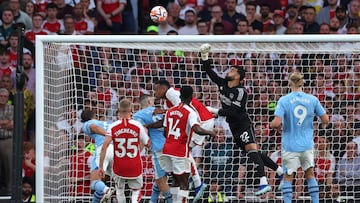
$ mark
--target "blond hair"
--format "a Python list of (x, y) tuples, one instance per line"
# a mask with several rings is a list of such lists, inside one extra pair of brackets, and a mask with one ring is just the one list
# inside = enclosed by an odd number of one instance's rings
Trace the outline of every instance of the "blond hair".
[(304, 79), (303, 81), (304, 76), (301, 73), (295, 72), (296, 73), (292, 73), (289, 78), (289, 81), (296, 87), (302, 87), (304, 83)]
[(122, 99), (121, 101), (120, 99), (119, 106), (118, 112), (121, 114), (122, 113), (127, 113), (131, 112), (131, 104), (130, 100), (126, 99)]

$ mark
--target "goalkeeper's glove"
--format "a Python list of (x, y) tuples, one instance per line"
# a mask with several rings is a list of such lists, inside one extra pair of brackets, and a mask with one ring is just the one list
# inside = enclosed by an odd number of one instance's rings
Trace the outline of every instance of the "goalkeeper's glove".
[(206, 107), (209, 111), (210, 112), (216, 116), (218, 115), (219, 109), (209, 106)]
[(209, 53), (211, 48), (211, 45), (206, 43), (207, 44), (202, 44), (200, 47), (201, 60), (202, 59), (204, 61), (208, 60)]

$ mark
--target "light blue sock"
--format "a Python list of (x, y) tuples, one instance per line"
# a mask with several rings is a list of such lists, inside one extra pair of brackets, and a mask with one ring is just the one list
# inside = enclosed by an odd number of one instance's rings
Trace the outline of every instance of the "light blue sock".
[(291, 182), (287, 181), (284, 181), (282, 188), (283, 197), (284, 203), (291, 203), (292, 201), (292, 194), (293, 196), (292, 186)]
[(165, 199), (166, 203), (173, 203), (172, 199), (172, 195), (169, 189), (168, 192), (167, 190), (164, 194), (163, 192), (163, 195)]
[(101, 199), (104, 194), (103, 192), (106, 186), (104, 182), (100, 180), (94, 180), (96, 181), (92, 181), (91, 185), (91, 189), (95, 191), (93, 195), (92, 203), (99, 203)]
[(312, 200), (312, 203), (319, 203), (319, 187), (316, 179), (314, 178), (310, 178), (312, 179), (307, 179), (308, 189), (310, 195)]
[(151, 202), (156, 203), (158, 202), (158, 199), (161, 191), (160, 190), (155, 181), (152, 188), (151, 201)]

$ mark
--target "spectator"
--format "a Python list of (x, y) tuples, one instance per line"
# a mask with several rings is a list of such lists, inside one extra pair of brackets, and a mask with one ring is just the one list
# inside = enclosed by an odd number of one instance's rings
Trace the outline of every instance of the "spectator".
[(360, 173), (360, 157), (358, 153), (358, 148), (357, 143), (351, 141), (346, 144), (346, 153), (341, 159), (338, 164), (337, 174), (337, 178), (339, 182), (340, 186), (341, 197), (342, 196), (351, 196), (355, 199), (359, 199), (360, 197), (360, 193), (355, 191), (360, 191), (360, 179), (359, 181)]
[(100, 16), (99, 15), (98, 26), (98, 30), (101, 31), (109, 31), (113, 34), (119, 34), (122, 30), (122, 25), (123, 21), (122, 17), (122, 13), (126, 5), (126, 0), (119, 0), (112, 2), (113, 1), (103, 0), (97, 0), (97, 10)]
[(123, 12), (122, 11), (123, 26), (122, 24), (123, 29), (122, 33), (127, 34), (137, 34), (138, 32), (138, 16), (137, 14), (138, 6), (137, 4), (133, 5), (132, 1), (133, 2), (137, 3), (137, 1), (127, 0), (127, 2)]
[(215, 33), (214, 31), (216, 23), (217, 24), (222, 24), (223, 26), (223, 34), (233, 34), (234, 32), (234, 28), (231, 22), (228, 21), (223, 19), (222, 16), (223, 16), (223, 12), (220, 6), (216, 5), (212, 7), (211, 12), (211, 18), (212, 16), (210, 23), (210, 33)]
[(216, 0), (205, 0), (205, 9), (201, 10), (198, 14), (198, 16), (199, 20), (206, 21), (206, 22), (210, 22), (212, 17), (211, 14), (212, 9), (213, 7), (218, 5), (218, 1)]
[(35, 36), (38, 35), (48, 35), (50, 31), (43, 29), (43, 25), (44, 21), (42, 16), (40, 14), (36, 13), (32, 16), (32, 29), (25, 32), (25, 36), (27, 40), (33, 44), (35, 44)]
[(171, 2), (168, 6), (168, 16), (166, 21), (167, 21), (170, 26), (176, 30), (185, 25), (184, 20), (183, 20), (179, 18), (180, 12), (180, 7), (177, 3)]
[(273, 24), (272, 17), (270, 14), (271, 13), (270, 9), (270, 5), (266, 3), (260, 6), (260, 13), (261, 15), (259, 20), (263, 23), (263, 29), (260, 31), (265, 32), (268, 25)]
[(185, 20), (185, 16), (187, 11), (189, 10), (193, 10), (193, 11), (196, 15), (196, 10), (188, 5), (188, 0), (177, 0), (177, 4), (178, 4), (180, 8), (179, 17), (180, 19)]
[[(83, 10), (84, 8), (81, 3), (79, 3), (75, 5), (73, 11), (74, 12), (73, 15), (75, 23), (74, 26), (76, 32), (83, 35), (84, 34), (94, 34), (95, 28), (93, 23), (90, 19), (86, 19), (84, 15), (84, 11)], [(64, 22), (65, 24), (65, 19)]]
[(222, 17), (223, 19), (232, 23), (234, 29), (236, 28), (239, 21), (247, 18), (242, 14), (236, 11), (236, 4), (237, 0), (226, 0), (225, 2), (226, 8), (223, 17)]
[(327, 0), (328, 5), (322, 8), (321, 9), (316, 16), (316, 22), (319, 24), (328, 23), (329, 25), (331, 17), (332, 18), (336, 16), (335, 11), (337, 7), (338, 0)]
[(9, 60), (9, 56), (10, 52), (5, 46), (1, 46), (0, 44), (0, 77), (4, 76), (2, 75), (7, 75), (9, 76), (15, 73), (15, 67), (10, 65)]
[(330, 30), (330, 25), (326, 23), (322, 23), (320, 26), (319, 30), (319, 34), (337, 34), (337, 32), (333, 33), (330, 33), (331, 29)]
[(197, 21), (197, 26), (198, 34), (201, 35), (209, 35), (209, 26), (206, 21), (200, 20), (201, 21)]
[[(350, 23), (346, 25), (346, 30), (347, 30), (346, 34), (359, 34), (359, 28), (358, 23)], [(360, 8), (360, 5), (359, 6)]]
[(206, 202), (210, 203), (213, 202), (229, 202), (229, 200), (226, 195), (223, 191), (223, 185), (222, 187), (219, 183), (220, 181), (216, 179), (212, 179), (210, 185), (209, 194)]
[(95, 4), (93, 0), (80, 0), (80, 2), (83, 8), (83, 14), (86, 19), (92, 21), (94, 25), (94, 27), (97, 27), (97, 22), (98, 24), (97, 17), (98, 15), (97, 10)]
[(274, 24), (276, 27), (276, 34), (284, 34), (287, 28), (283, 25), (284, 23), (284, 14), (282, 10), (275, 10), (273, 14), (273, 18)]
[(4, 46), (7, 46), (8, 44), (8, 39), (11, 33), (15, 30), (14, 21), (14, 14), (12, 10), (8, 9), (3, 9), (2, 12), (1, 16), (1, 20), (2, 24), (0, 26), (0, 44)]
[(317, 136), (319, 137), (315, 137), (315, 165), (314, 169), (315, 175), (318, 181), (320, 194), (319, 193), (320, 198), (331, 198), (337, 195), (335, 189), (333, 180), (333, 176), (335, 173), (335, 169), (336, 161), (330, 150), (330, 146), (329, 141), (326, 137)]
[[(34, 13), (39, 13), (44, 19), (46, 16), (46, 10), (47, 6), (49, 3), (49, 1), (47, 0), (34, 0), (30, 2), (34, 3), (33, 4), (34, 8)], [(30, 14), (29, 16), (31, 17)]]
[(310, 6), (308, 6), (304, 11), (304, 19), (303, 17), (304, 25), (304, 34), (318, 34), (319, 32), (319, 28), (320, 28), (319, 24), (315, 21), (316, 14), (316, 10), (314, 7)]
[(185, 13), (185, 26), (181, 27), (178, 31), (179, 35), (197, 35), (199, 34), (196, 26), (197, 24), (196, 15), (195, 10), (191, 9), (188, 9)]
[(294, 23), (299, 22), (300, 22), (300, 19), (298, 15), (298, 7), (294, 4), (289, 4), (287, 7), (287, 15), (284, 16), (287, 16), (284, 21), (284, 26), (287, 27), (291, 27)]
[(249, 33), (252, 34), (261, 34), (263, 30), (263, 26), (262, 22), (257, 19), (258, 17), (256, 14), (256, 8), (257, 4), (255, 2), (251, 1), (250, 1), (246, 3), (246, 18), (250, 26), (249, 27)]
[[(9, 97), (9, 91), (4, 88), (0, 88), (0, 173), (2, 185), (0, 185), (0, 192), (3, 194), (11, 194), (12, 178), (11, 167), (12, 169), (12, 155), (13, 135), (13, 119), (14, 111), (13, 106), (7, 104)], [(14, 135), (17, 136), (22, 136), (20, 135)]]
[(35, 12), (34, 3), (32, 1), (28, 1), (25, 3), (25, 7), (22, 9), (32, 20), (33, 14), (35, 14)]
[(78, 32), (75, 30), (75, 20), (73, 16), (71, 15), (65, 15), (63, 19), (64, 26), (64, 30), (60, 30), (58, 33), (58, 34), (63, 35), (78, 35), (82, 34)]
[[(12, 32), (9, 38), (9, 48), (8, 46), (9, 54), (9, 62), (11, 66), (16, 67), (17, 67), (18, 48), (18, 31), (16, 30)], [(27, 53), (31, 54), (30, 48), (31, 50), (35, 47), (29, 47), (29, 49), (24, 46), (23, 49), (23, 53)]]
[(249, 34), (248, 29), (249, 31), (249, 25), (247, 20), (245, 19), (241, 19), (243, 20), (239, 20), (237, 24), (237, 28), (235, 32), (233, 33), (236, 35), (247, 35)]
[(344, 7), (340, 6), (336, 8), (335, 12), (336, 16), (335, 17), (339, 20), (340, 24), (339, 31), (341, 34), (345, 34), (346, 32), (346, 26), (348, 22), (348, 18), (347, 11)]
[(359, 24), (360, 20), (359, 14), (360, 10), (360, 2), (356, 0), (351, 0), (348, 6), (348, 20), (347, 24), (353, 24), (351, 23)]
[[(26, 129), (30, 118), (35, 108), (34, 97), (32, 93), (27, 89), (27, 84), (29, 79), (27, 75), (25, 73), (25, 84), (22, 90), (23, 91), (24, 101), (24, 116), (23, 114), (24, 122), (24, 140), (27, 141), (29, 140)], [(16, 93), (16, 88), (13, 88), (12, 90), (12, 94), (15, 95)]]
[(34, 183), (33, 179), (32, 179), (28, 177), (23, 177), (22, 182), (22, 203), (35, 203), (36, 201), (35, 195), (34, 192)]
[[(23, 61), (22, 63), (23, 67), (28, 79), (27, 83), (25, 84), (26, 88), (27, 89), (31, 92), (34, 98), (34, 102), (36, 101), (35, 98), (36, 94), (35, 90), (36, 76), (35, 70), (33, 57), (32, 54), (28, 53), (24, 53), (23, 56)], [(15, 70), (13, 73), (13, 77), (15, 78)]]
[(57, 19), (64, 19), (65, 15), (72, 15), (73, 13), (73, 7), (66, 3), (65, 0), (55, 0), (54, 3), (56, 4), (57, 8)]
[(14, 86), (12, 81), (11, 76), (7, 75), (3, 75), (1, 78), (0, 83), (0, 88), (5, 88), (9, 93), (9, 97), (7, 103), (7, 104), (12, 105), (14, 105), (14, 96), (11, 91), (12, 90)]
[(46, 7), (46, 16), (47, 16), (43, 24), (43, 29), (47, 30), (51, 33), (57, 33), (61, 30), (64, 30), (64, 26), (62, 21), (60, 21), (57, 17), (58, 12), (57, 7), (57, 5), (53, 3), (49, 3)]
[(23, 23), (25, 25), (25, 29), (28, 30), (30, 30), (32, 27), (32, 21), (30, 17), (24, 12), (20, 10), (20, 0), (9, 0), (9, 8), (13, 11), (14, 17), (15, 24), (16, 23)]
[(34, 179), (35, 177), (35, 172), (36, 168), (35, 163), (35, 148), (33, 143), (26, 141), (25, 141), (23, 145), (24, 159), (23, 157), (22, 167), (23, 173), (23, 177), (30, 177), (28, 178)]
[(70, 183), (69, 182), (70, 190), (70, 192), (69, 190), (71, 196), (87, 196), (91, 195), (90, 186), (90, 159), (91, 154), (85, 150), (86, 143), (84, 134), (80, 134), (75, 137), (76, 148), (74, 153), (70, 158), (70, 170), (68, 176)]

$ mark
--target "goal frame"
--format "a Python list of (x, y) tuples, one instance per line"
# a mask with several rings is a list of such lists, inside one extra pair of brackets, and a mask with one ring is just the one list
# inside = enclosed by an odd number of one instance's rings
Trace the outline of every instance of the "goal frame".
[(36, 140), (36, 198), (38, 202), (45, 202), (44, 195), (44, 174), (42, 168), (44, 168), (43, 158), (44, 156), (44, 130), (44, 104), (44, 84), (44, 47), (45, 43), (90, 43), (168, 43), (241, 43), (316, 43), (322, 42), (337, 43), (344, 43), (348, 42), (355, 43), (360, 43), (360, 35), (208, 35), (204, 36), (196, 35), (188, 35), (184, 36), (174, 35), (165, 36), (143, 35), (79, 35), (75, 36), (65, 35), (38, 35), (36, 38), (36, 50), (35, 54), (36, 64), (35, 63), (36, 71), (36, 129), (37, 133)]

